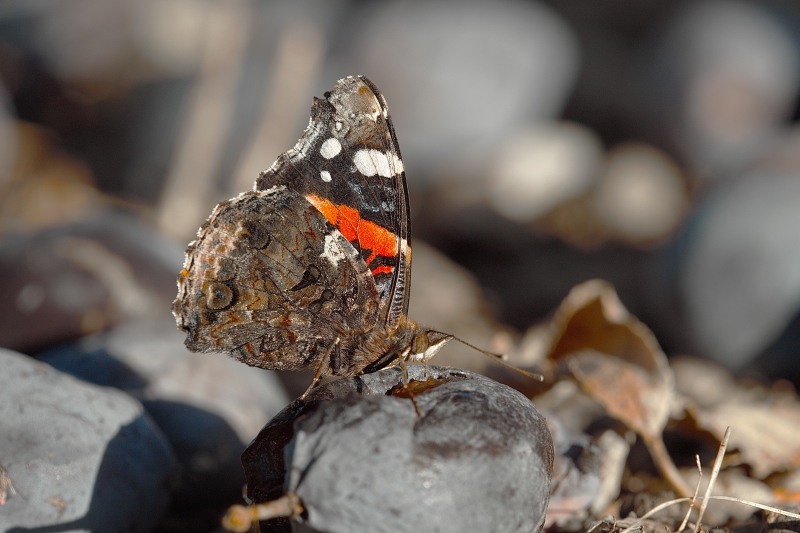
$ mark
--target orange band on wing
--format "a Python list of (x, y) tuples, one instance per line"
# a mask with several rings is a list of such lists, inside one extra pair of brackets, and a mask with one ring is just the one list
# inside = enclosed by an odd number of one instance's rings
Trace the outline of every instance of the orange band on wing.
[[(320, 211), (330, 223), (337, 227), (345, 238), (351, 242), (357, 241), (360, 248), (370, 250), (372, 254), (365, 260), (368, 266), (378, 255), (386, 257), (396, 257), (398, 250), (398, 237), (383, 227), (370, 221), (362, 219), (356, 209), (345, 205), (337, 205), (328, 200), (309, 194), (305, 198)], [(392, 268), (380, 266), (373, 270), (373, 274), (391, 272)]]
[(384, 265), (380, 265), (373, 269), (372, 271), (373, 275), (375, 275), (383, 273), (390, 273), (394, 271), (394, 267), (392, 266)]

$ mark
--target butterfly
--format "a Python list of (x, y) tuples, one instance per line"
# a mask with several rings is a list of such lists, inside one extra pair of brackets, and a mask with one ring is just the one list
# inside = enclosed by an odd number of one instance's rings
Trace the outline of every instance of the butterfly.
[(178, 295), (172, 307), (179, 329), (187, 333), (186, 346), (194, 352), (224, 352), (251, 366), (279, 370), (315, 369), (315, 377), (306, 394), (325, 376), (350, 376), (376, 371), (395, 362), (426, 361), (454, 337), (408, 320), (411, 267), (411, 223), (404, 165), (386, 100), (371, 81), (361, 76), (340, 79), (331, 91), (313, 101), (309, 124), (296, 145), (278, 157), (270, 168), (260, 174), (253, 189), (218, 205), (187, 249), (184, 266), (178, 278)]

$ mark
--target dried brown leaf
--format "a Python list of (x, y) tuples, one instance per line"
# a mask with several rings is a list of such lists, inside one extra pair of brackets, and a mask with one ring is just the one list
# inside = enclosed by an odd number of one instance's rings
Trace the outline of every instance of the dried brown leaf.
[(800, 467), (800, 406), (797, 402), (777, 403), (762, 402), (750, 404), (724, 402), (713, 408), (696, 413), (696, 418), (700, 426), (717, 436), (724, 431), (724, 426), (729, 425), (735, 428), (730, 443), (730, 447), (739, 449), (743, 460), (752, 467), (754, 477), (762, 479), (774, 472), (792, 470)]
[(551, 360), (564, 360), (572, 374), (586, 392), (605, 407), (610, 415), (618, 419), (646, 439), (659, 438), (669, 417), (675, 396), (674, 376), (665, 356), (651, 331), (625, 309), (612, 286), (605, 281), (591, 280), (575, 287), (560, 306), (553, 319), (550, 355)]
[(700, 428), (721, 439), (728, 425), (734, 429), (728, 447), (738, 450), (742, 461), (751, 466), (754, 478), (763, 479), (774, 473), (791, 471), (800, 468), (800, 402), (795, 394), (761, 387), (746, 387), (735, 382), (725, 370), (710, 362), (681, 358), (673, 363), (679, 382), (678, 389), (687, 399), (687, 408)]
[(641, 367), (602, 353), (587, 350), (574, 354), (570, 359), (568, 368), (586, 392), (605, 407), (609, 415), (621, 421), (638, 434), (649, 439), (656, 439), (662, 432), (670, 413), (670, 397), (663, 382)]
[(627, 310), (619, 299), (612, 285), (602, 280), (590, 280), (573, 288), (556, 312), (550, 325), (537, 333), (539, 342), (545, 342), (549, 359), (556, 363), (563, 363), (586, 393), (605, 408), (609, 415), (619, 420), (643, 438), (661, 471), (679, 493), (685, 496), (691, 494), (691, 490), (680, 475), (666, 452), (661, 435), (670, 415), (676, 397), (674, 375), (663, 352), (651, 331)]

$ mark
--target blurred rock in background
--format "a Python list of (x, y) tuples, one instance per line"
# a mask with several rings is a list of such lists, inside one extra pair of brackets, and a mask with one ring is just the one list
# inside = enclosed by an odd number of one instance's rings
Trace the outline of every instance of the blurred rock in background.
[[(685, 237), (681, 292), (696, 343), (703, 352), (734, 369), (743, 367), (771, 345), (789, 327), (800, 308), (800, 209), (800, 165), (796, 159), (800, 146), (796, 132), (794, 137), (786, 139), (758, 164), (724, 187), (717, 187), (699, 207)], [(776, 375), (797, 377), (796, 349), (785, 346), (780, 358), (785, 364), (784, 372)]]
[(486, 169), (486, 158), (509, 133), (531, 121), (558, 117), (568, 98), (580, 65), (580, 48), (574, 32), (555, 11), (538, 2), (507, 0), (501, 2), (437, 0), (433, 2), (379, 2), (351, 11), (348, 19), (342, 20), (343, 30), (332, 50), (331, 62), (325, 72), (330, 80), (339, 79), (343, 72), (364, 74), (374, 81), (387, 97), (398, 134), (410, 184), (422, 184), (431, 179), (455, 179), (459, 188), (471, 188), (464, 180), (479, 179)]
[(492, 171), (487, 180), (487, 185), (490, 204), (498, 213), (512, 220), (523, 222), (533, 221), (545, 215), (558, 205), (580, 197), (593, 187), (602, 170), (603, 148), (601, 140), (593, 131), (579, 124), (563, 122), (543, 122), (516, 132), (501, 143), (492, 163)]
[(795, 35), (791, 33), (791, 21), (783, 17), (780, 9), (771, 9), (769, 1), (761, 4), (735, 1), (706, 0), (688, 3), (672, 23), (662, 42), (655, 89), (663, 99), (663, 111), (672, 127), (675, 145), (701, 179), (710, 180), (731, 176), (754, 160), (795, 111), (800, 83), (800, 53)]

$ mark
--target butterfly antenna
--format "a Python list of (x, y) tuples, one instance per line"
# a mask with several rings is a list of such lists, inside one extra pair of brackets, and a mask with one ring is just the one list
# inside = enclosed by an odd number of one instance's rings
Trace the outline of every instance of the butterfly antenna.
[(530, 378), (542, 382), (544, 381), (544, 376), (540, 374), (521, 369), (505, 361), (506, 356), (505, 355), (487, 351), (471, 344), (457, 337), (452, 336), (453, 339), (485, 355), (495, 361)]

